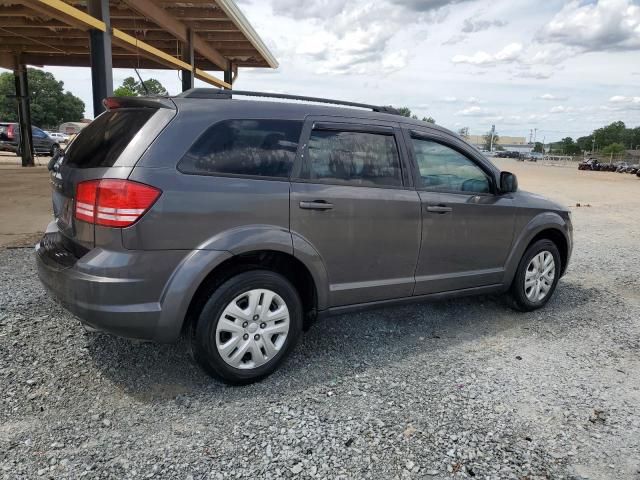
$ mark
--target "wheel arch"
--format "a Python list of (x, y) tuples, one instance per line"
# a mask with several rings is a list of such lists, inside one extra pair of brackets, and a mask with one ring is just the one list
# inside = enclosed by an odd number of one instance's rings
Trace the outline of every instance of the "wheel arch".
[(512, 282), (521, 259), (527, 249), (536, 241), (543, 239), (548, 239), (554, 242), (560, 251), (562, 264), (561, 267), (561, 276), (565, 273), (571, 253), (572, 247), (570, 228), (566, 221), (558, 214), (554, 212), (544, 212), (531, 219), (526, 226), (522, 229), (520, 234), (515, 241), (506, 263), (504, 287), (508, 288)]
[(182, 326), (182, 333), (194, 325), (207, 300), (213, 291), (230, 278), (244, 272), (254, 270), (268, 270), (283, 275), (294, 287), (300, 296), (303, 306), (305, 324), (306, 328), (316, 316), (318, 305), (318, 298), (317, 285), (313, 275), (308, 267), (299, 259), (292, 254), (278, 250), (264, 249), (245, 251), (224, 260), (209, 271), (195, 290), (190, 300)]

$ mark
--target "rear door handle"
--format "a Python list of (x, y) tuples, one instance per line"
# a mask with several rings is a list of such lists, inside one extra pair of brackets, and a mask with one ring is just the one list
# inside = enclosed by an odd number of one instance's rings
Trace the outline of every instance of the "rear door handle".
[(333, 208), (333, 204), (327, 202), (323, 200), (316, 200), (312, 201), (300, 201), (299, 206), (301, 209), (320, 210), (329, 210)]
[(452, 207), (448, 207), (444, 205), (434, 205), (430, 206), (427, 206), (426, 210), (431, 213), (445, 214), (448, 213), (452, 212)]

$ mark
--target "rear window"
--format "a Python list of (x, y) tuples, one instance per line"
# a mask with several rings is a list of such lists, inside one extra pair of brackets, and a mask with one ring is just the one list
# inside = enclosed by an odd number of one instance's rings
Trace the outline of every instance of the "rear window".
[(133, 138), (156, 111), (155, 109), (141, 109), (137, 110), (117, 110), (105, 112), (84, 128), (66, 149), (64, 163), (65, 165), (80, 168), (107, 167), (113, 166), (118, 158)]
[(289, 177), (295, 157), (303, 122), (287, 120), (229, 120), (215, 124), (202, 134), (179, 163), (179, 171), (191, 174), (218, 174), (275, 177)]

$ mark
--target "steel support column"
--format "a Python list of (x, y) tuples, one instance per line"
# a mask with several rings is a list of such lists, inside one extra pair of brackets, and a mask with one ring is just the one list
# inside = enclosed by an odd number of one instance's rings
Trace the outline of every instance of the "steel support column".
[(182, 90), (183, 92), (194, 87), (194, 80), (195, 60), (194, 56), (193, 33), (191, 29), (187, 29), (187, 41), (182, 43), (182, 60), (192, 66), (191, 70), (181, 69), (182, 84)]
[(25, 65), (17, 63), (14, 72), (16, 96), (18, 107), (18, 115), (20, 134), (20, 140), (19, 147), (22, 159), (22, 167), (34, 166), (32, 129), (31, 126), (30, 105), (27, 74), (27, 69)]
[(224, 81), (230, 85), (232, 85), (233, 77), (233, 64), (229, 61), (228, 67), (224, 72)]
[(87, 0), (87, 12), (94, 17), (103, 21), (106, 25), (106, 32), (95, 29), (89, 29), (90, 41), (90, 54), (92, 81), (93, 103), (94, 117), (103, 112), (105, 109), (102, 103), (103, 99), (113, 94), (112, 59), (111, 36), (111, 29), (109, 9), (109, 0)]

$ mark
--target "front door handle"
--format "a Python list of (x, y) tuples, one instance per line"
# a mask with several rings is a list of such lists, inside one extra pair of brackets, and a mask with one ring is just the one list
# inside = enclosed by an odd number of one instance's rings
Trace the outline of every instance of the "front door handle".
[(452, 212), (452, 207), (448, 207), (444, 205), (434, 205), (430, 206), (427, 206), (426, 210), (431, 213), (445, 214), (448, 213)]
[(301, 209), (320, 210), (329, 210), (333, 208), (333, 204), (327, 202), (323, 200), (316, 200), (312, 201), (300, 201), (299, 206)]

